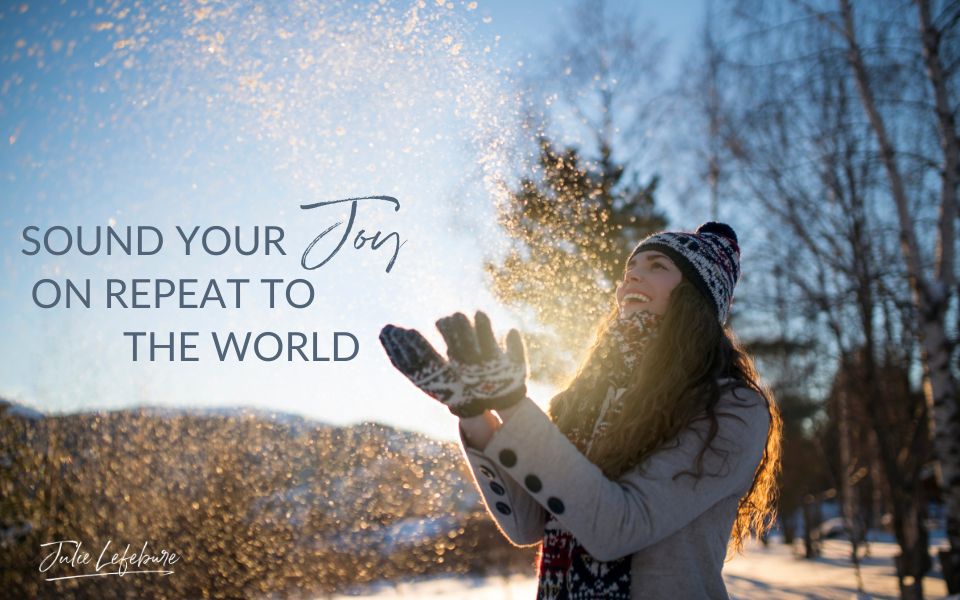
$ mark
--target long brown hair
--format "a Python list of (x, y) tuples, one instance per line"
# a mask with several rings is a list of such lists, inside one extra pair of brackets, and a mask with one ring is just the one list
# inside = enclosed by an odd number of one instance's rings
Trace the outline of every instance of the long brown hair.
[[(769, 529), (775, 517), (776, 483), (780, 462), (781, 418), (773, 396), (761, 383), (753, 361), (729, 329), (723, 328), (703, 295), (685, 278), (673, 290), (657, 335), (647, 348), (639, 365), (630, 377), (623, 398), (623, 408), (615, 422), (610, 423), (603, 436), (591, 445), (588, 458), (600, 467), (608, 477), (615, 478), (639, 464), (662, 445), (673, 439), (694, 420), (705, 418), (710, 420), (709, 432), (689, 474), (703, 477), (703, 459), (719, 429), (717, 404), (723, 391), (732, 386), (747, 387), (762, 396), (769, 411), (770, 421), (765, 450), (750, 489), (740, 502), (731, 537), (731, 547), (738, 552), (752, 529), (757, 535)], [(577, 373), (563, 392), (554, 397), (549, 408), (550, 417), (567, 436), (579, 428), (591, 427), (607, 392), (603, 371), (622, 367), (601, 354), (601, 344), (595, 343)], [(597, 341), (618, 317), (615, 307), (598, 328)], [(720, 387), (720, 378), (734, 378), (734, 383)]]

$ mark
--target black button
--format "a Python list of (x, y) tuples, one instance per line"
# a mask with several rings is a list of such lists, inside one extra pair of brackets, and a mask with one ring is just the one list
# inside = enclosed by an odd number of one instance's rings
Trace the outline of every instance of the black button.
[(535, 493), (541, 491), (542, 487), (542, 483), (540, 479), (535, 475), (530, 474), (525, 478), (524, 482), (528, 490)]
[(493, 481), (489, 484), (492, 491), (498, 495), (504, 495), (505, 491), (504, 487), (498, 483)]
[(500, 463), (509, 468), (515, 466), (517, 459), (515, 452), (509, 449), (502, 449), (499, 455)]
[(565, 509), (564, 503), (558, 498), (554, 497), (550, 497), (547, 501), (547, 505), (550, 511), (555, 514), (562, 514)]
[(505, 515), (510, 515), (512, 511), (510, 507), (506, 503), (502, 502), (497, 502), (495, 505), (498, 511)]
[(485, 476), (491, 479), (495, 478), (494, 474), (488, 467), (484, 466), (480, 466), (478, 470)]

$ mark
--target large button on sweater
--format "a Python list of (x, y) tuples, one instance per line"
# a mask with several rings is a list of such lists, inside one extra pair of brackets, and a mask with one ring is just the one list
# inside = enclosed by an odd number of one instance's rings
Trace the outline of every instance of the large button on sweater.
[(556, 515), (560, 515), (564, 513), (565, 509), (565, 505), (559, 498), (555, 497), (550, 497), (547, 501), (547, 507), (552, 513)]
[(542, 483), (536, 475), (530, 474), (524, 480), (524, 484), (527, 488), (529, 490), (534, 493), (541, 491), (542, 487)]

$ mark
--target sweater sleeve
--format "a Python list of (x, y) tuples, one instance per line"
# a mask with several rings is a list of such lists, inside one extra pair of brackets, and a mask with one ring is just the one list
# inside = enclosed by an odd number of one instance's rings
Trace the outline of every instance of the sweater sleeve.
[(480, 492), (487, 510), (497, 524), (504, 536), (514, 544), (519, 546), (535, 544), (543, 539), (546, 514), (539, 504), (500, 467), (481, 451), (471, 446), (460, 428), (460, 446), (470, 468), (477, 488)]
[(607, 561), (626, 556), (654, 544), (684, 527), (716, 503), (731, 496), (740, 497), (749, 490), (764, 451), (770, 416), (764, 399), (753, 391), (739, 388), (723, 395), (717, 405), (718, 433), (703, 457), (703, 476), (699, 478), (683, 473), (694, 469), (697, 457), (709, 432), (709, 419), (695, 419), (677, 438), (649, 456), (644, 462), (615, 480), (608, 479), (600, 469), (586, 458), (530, 399), (524, 400), (517, 412), (495, 433), (483, 453), (514, 481), (520, 482), (532, 498), (556, 517), (595, 559)]

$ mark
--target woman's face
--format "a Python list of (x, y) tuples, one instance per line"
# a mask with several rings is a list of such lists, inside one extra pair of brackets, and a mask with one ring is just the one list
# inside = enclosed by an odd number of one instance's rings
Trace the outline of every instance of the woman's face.
[(625, 316), (643, 310), (659, 315), (665, 314), (668, 304), (671, 291), (682, 281), (682, 274), (674, 262), (663, 254), (654, 250), (640, 252), (630, 258), (626, 266), (623, 279), (617, 286), (616, 297), (621, 316)]

